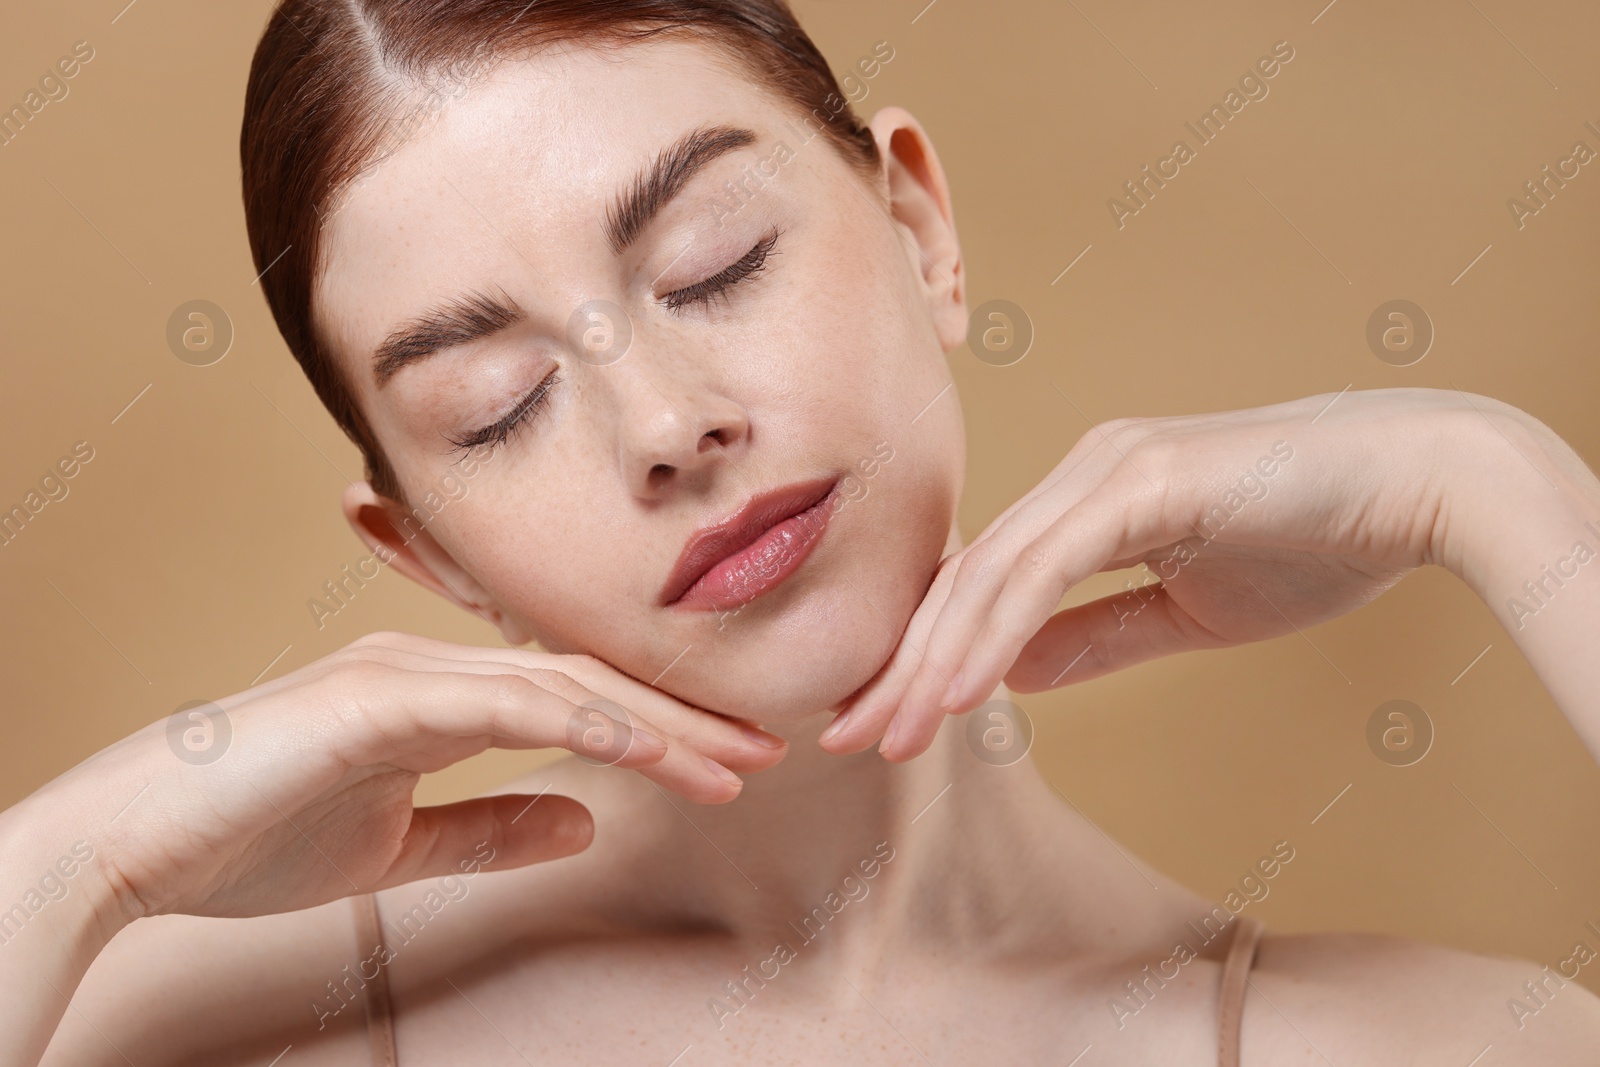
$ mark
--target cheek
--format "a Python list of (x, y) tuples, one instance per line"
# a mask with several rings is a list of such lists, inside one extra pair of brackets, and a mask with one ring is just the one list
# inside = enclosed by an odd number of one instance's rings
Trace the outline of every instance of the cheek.
[(793, 721), (837, 704), (875, 675), (892, 653), (925, 592), (944, 550), (956, 504), (956, 481), (945, 454), (915, 445), (899, 449), (871, 480), (862, 479), (859, 497), (842, 504), (831, 518), (826, 539), (809, 562), (817, 563), (803, 594), (792, 598), (782, 612), (733, 619), (714, 648), (698, 649), (672, 669), (689, 702), (753, 721)]
[(919, 415), (952, 379), (917, 280), (900, 249), (877, 234), (877, 228), (866, 223), (869, 236), (838, 244), (818, 243), (796, 257), (796, 286), (789, 311), (796, 325), (785, 345), (787, 359), (804, 372), (796, 384), (820, 408), (835, 415), (830, 421), (849, 426), (847, 438), (864, 435), (867, 427), (877, 427), (876, 436), (897, 444), (925, 428)]
[(519, 465), (537, 462), (546, 467), (545, 456), (529, 459), (512, 445), (493, 462), (504, 465), (481, 476), (450, 518), (448, 551), (497, 604), (531, 630), (541, 645), (553, 651), (573, 651), (589, 643), (582, 639), (618, 626), (615, 604), (639, 604), (641, 568), (636, 560), (643, 546), (622, 531), (629, 528), (605, 515), (593, 494), (580, 491), (585, 484), (579, 474), (558, 481), (529, 479)]

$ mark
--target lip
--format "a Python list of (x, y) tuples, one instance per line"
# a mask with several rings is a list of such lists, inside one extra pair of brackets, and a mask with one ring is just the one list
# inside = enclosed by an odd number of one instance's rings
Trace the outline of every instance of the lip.
[(791, 484), (753, 497), (729, 517), (695, 532), (688, 540), (660, 593), (660, 605), (695, 610), (725, 610), (746, 604), (780, 584), (808, 557), (825, 531), (839, 480), (836, 475)]

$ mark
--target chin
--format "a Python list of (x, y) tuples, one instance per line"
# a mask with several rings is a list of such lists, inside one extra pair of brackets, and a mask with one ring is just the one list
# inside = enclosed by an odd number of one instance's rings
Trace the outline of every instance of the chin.
[(854, 610), (838, 612), (848, 618), (811, 618), (774, 639), (767, 655), (738, 655), (723, 663), (705, 663), (716, 675), (703, 679), (704, 698), (693, 703), (725, 715), (756, 723), (771, 724), (800, 721), (835, 707), (873, 678), (891, 657), (914, 603), (893, 631), (880, 617), (864, 618)]
[(793, 587), (778, 589), (746, 607), (701, 647), (706, 652), (691, 665), (687, 656), (675, 681), (674, 694), (688, 703), (747, 721), (770, 724), (798, 721), (836, 707), (877, 675), (893, 654), (935, 574), (949, 535), (953, 502), (924, 498), (921, 513), (897, 530), (840, 529), (841, 538), (820, 548), (793, 577)]

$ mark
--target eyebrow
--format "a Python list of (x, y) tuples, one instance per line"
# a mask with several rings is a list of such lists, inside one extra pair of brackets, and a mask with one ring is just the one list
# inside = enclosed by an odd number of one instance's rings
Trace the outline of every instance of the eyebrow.
[(723, 155), (755, 143), (758, 136), (749, 129), (723, 125), (697, 127), (656, 157), (654, 161), (637, 176), (631, 186), (617, 198), (607, 214), (605, 228), (607, 239), (614, 254), (619, 255), (634, 243), (650, 222), (688, 183), (702, 168)]
[[(757, 135), (749, 129), (725, 125), (697, 127), (657, 155), (616, 198), (606, 214), (603, 231), (614, 255), (620, 255), (637, 241), (653, 219), (681, 192), (698, 172), (716, 159), (757, 142)], [(377, 346), (372, 365), (378, 388), (382, 388), (402, 368), (444, 350), (493, 335), (525, 320), (527, 314), (509, 298), (477, 293), (447, 302), (399, 325)]]
[(524, 320), (527, 314), (510, 299), (483, 294), (472, 294), (429, 310), (397, 327), (376, 349), (373, 366), (377, 384), (380, 389), (404, 366), (423, 359), (437, 352), (498, 333)]

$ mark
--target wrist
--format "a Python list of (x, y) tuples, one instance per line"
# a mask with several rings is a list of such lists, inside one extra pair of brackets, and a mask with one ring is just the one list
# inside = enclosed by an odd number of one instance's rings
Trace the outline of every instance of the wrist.
[(106, 875), (105, 855), (91, 834), (73, 834), (71, 821), (39, 809), (39, 801), (31, 798), (0, 814), (0, 900), (0, 960), (21, 949), (42, 951), (59, 958), (67, 973), (80, 973), (131, 919)]
[[(1600, 483), (1580, 458), (1550, 427), (1517, 408), (1474, 394), (1458, 417), (1458, 430), (1442, 464), (1443, 506), (1431, 548), (1431, 560), (1454, 573), (1491, 607), (1509, 629), (1519, 628), (1519, 599), (1534, 607), (1600, 552)], [(1528, 601), (1530, 582), (1535, 601)]]
[[(0, 1063), (37, 1063), (44, 1056), (69, 1003), (96, 957), (126, 921), (116, 919), (122, 910), (109, 903), (111, 895), (86, 840), (69, 836), (72, 820), (36, 795), (0, 814)], [(90, 852), (87, 864), (78, 857)]]

